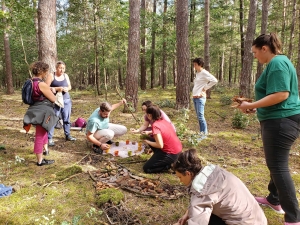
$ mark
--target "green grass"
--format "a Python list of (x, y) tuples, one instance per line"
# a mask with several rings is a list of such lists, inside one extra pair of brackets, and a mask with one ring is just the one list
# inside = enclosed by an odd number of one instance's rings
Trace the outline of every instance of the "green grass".
[[(35, 163), (36, 159), (33, 153), (33, 145), (34, 127), (27, 135), (22, 132), (22, 118), (28, 106), (21, 104), (20, 92), (16, 91), (14, 95), (9, 96), (1, 93), (0, 102), (0, 166), (0, 183), (17, 186), (18, 191), (7, 197), (1, 198), (0, 205), (0, 224), (9, 224), (13, 225), (26, 224), (57, 224), (61, 225), (90, 224), (104, 224), (106, 217), (97, 205), (97, 195), (94, 184), (86, 169), (103, 169), (103, 163), (109, 161), (118, 163), (129, 169), (131, 173), (150, 179), (156, 179), (175, 185), (180, 185), (176, 175), (170, 173), (160, 174), (144, 174), (142, 168), (149, 155), (144, 155), (123, 159), (111, 157), (105, 157), (91, 164), (87, 163), (83, 164), (78, 163), (92, 151), (86, 143), (84, 132), (72, 131), (72, 135), (77, 138), (75, 143), (65, 142), (63, 130), (55, 130), (54, 139), (57, 145), (50, 149), (50, 154), (47, 158), (56, 160), (55, 164), (45, 167), (37, 167)], [(253, 195), (258, 196), (268, 195), (267, 186), (269, 179), (269, 172), (265, 163), (259, 129), (259, 125), (255, 116), (249, 116), (249, 125), (244, 129), (232, 129), (231, 122), (235, 109), (220, 102), (221, 96), (233, 97), (237, 90), (219, 86), (212, 93), (212, 99), (207, 100), (205, 112), (210, 136), (198, 144), (191, 142), (193, 136), (200, 130), (193, 105), (185, 112), (170, 108), (175, 100), (175, 90), (172, 86), (165, 90), (158, 88), (151, 90), (139, 91), (139, 105), (135, 116), (143, 121), (143, 113), (140, 106), (143, 101), (148, 100), (163, 104), (163, 109), (175, 124), (182, 127), (182, 139), (184, 150), (191, 148), (196, 148), (204, 164), (210, 162), (217, 164), (231, 172), (241, 179)], [(124, 195), (123, 203), (130, 212), (138, 216), (143, 224), (158, 224), (165, 225), (175, 223), (187, 209), (189, 198), (185, 196), (176, 200), (167, 200), (151, 198), (143, 198), (120, 189)], [(71, 121), (75, 121), (79, 117), (87, 118), (98, 107), (100, 102), (105, 100), (103, 96), (95, 96), (93, 91), (74, 91), (71, 94), (73, 102)], [(298, 197), (300, 197), (300, 159), (299, 155), (300, 147), (298, 139), (291, 152), (290, 159), (290, 166)], [(111, 113), (111, 122), (125, 125), (128, 129), (132, 127), (137, 128), (140, 127), (129, 113), (122, 113), (122, 106)], [(269, 224), (276, 225), (282, 224), (283, 218), (268, 208), (262, 207), (268, 219)], [(115, 103), (119, 101), (119, 97), (113, 92), (109, 90), (107, 102)], [(128, 139), (138, 141), (140, 136), (129, 133), (115, 140), (123, 140)], [(16, 156), (25, 160), (21, 162), (16, 162)], [(71, 179), (65, 179), (77, 173)], [(68, 168), (76, 169), (69, 172)]]

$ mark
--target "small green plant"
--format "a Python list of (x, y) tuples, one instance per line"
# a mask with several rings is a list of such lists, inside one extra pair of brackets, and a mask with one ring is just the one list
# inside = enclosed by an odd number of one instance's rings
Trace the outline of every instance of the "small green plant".
[(221, 105), (225, 106), (226, 105), (230, 105), (232, 102), (232, 97), (231, 97), (227, 95), (221, 95), (220, 100)]
[(160, 108), (165, 107), (171, 108), (175, 108), (175, 103), (176, 105), (175, 101), (171, 101), (167, 99), (163, 99), (165, 100), (162, 100), (158, 102), (157, 103), (157, 104)]
[(247, 115), (243, 113), (238, 110), (235, 110), (235, 114), (233, 115), (232, 122), (232, 127), (234, 128), (243, 129), (247, 127), (249, 123), (249, 119)]
[(65, 179), (69, 177), (78, 173), (81, 173), (82, 172), (82, 168), (80, 166), (76, 165), (69, 167), (63, 170), (64, 171), (59, 171), (56, 175), (58, 180), (60, 180), (60, 181)]

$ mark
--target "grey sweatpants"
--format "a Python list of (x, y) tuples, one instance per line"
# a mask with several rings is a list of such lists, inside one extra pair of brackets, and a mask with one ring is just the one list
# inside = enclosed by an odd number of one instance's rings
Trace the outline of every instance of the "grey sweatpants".
[(115, 135), (116, 137), (124, 135), (127, 131), (127, 129), (126, 127), (122, 125), (109, 123), (109, 125), (108, 129), (97, 130), (94, 134), (94, 137), (99, 141), (102, 143), (104, 143), (108, 141), (113, 139)]

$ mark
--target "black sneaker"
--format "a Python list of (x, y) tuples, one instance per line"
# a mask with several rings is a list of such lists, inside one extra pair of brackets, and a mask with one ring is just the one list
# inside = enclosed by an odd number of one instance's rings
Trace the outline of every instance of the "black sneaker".
[(49, 160), (43, 159), (41, 163), (37, 163), (37, 166), (41, 166), (53, 164), (55, 161), (56, 160)]
[(103, 154), (103, 150), (98, 146), (94, 144), (93, 145), (93, 151), (98, 154)]
[(112, 140), (111, 140), (110, 140), (105, 143), (111, 145), (114, 143)]
[(66, 136), (66, 141), (76, 141), (76, 138), (75, 138), (70, 135), (68, 136)]

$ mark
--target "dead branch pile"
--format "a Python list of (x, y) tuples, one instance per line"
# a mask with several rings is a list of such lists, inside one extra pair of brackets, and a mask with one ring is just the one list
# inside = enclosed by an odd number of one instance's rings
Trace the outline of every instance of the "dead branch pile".
[(137, 225), (142, 224), (141, 222), (136, 215), (133, 215), (122, 203), (116, 206), (111, 203), (105, 203), (102, 209), (106, 216), (110, 224), (121, 225)]
[(96, 183), (96, 189), (99, 190), (112, 187), (118, 187), (131, 192), (137, 195), (145, 197), (161, 198), (166, 199), (176, 199), (186, 194), (186, 187), (179, 185), (171, 185), (163, 182), (158, 179), (150, 179), (138, 176), (132, 174), (125, 168), (121, 166), (117, 166), (110, 162), (105, 165), (105, 168), (95, 171), (91, 171), (90, 175)]

